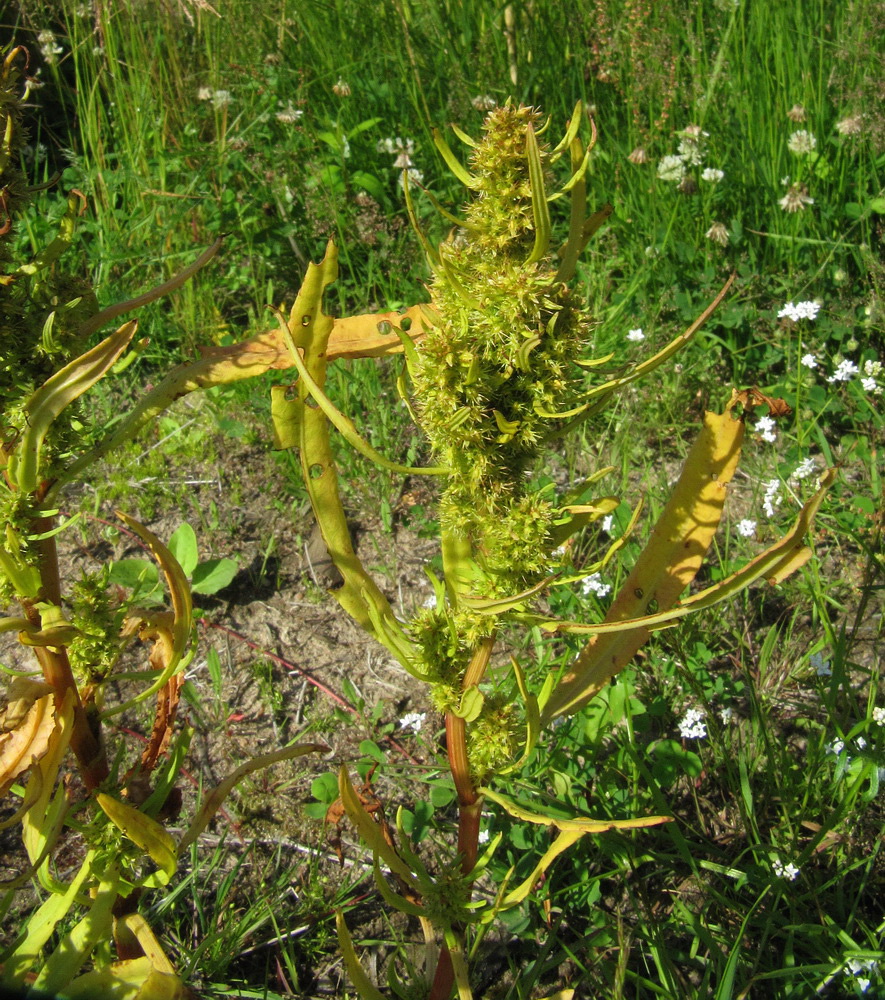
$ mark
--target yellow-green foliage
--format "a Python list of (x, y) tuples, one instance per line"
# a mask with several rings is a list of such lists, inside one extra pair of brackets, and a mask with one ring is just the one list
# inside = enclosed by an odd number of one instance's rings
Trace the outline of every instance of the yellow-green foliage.
[[(419, 345), (419, 362), (414, 378), (421, 423), (441, 463), (454, 470), (441, 503), (441, 529), (468, 539), (487, 574), (488, 594), (511, 591), (537, 578), (546, 568), (545, 539), (556, 512), (555, 497), (527, 491), (525, 474), (552, 427), (539, 413), (565, 409), (580, 384), (573, 362), (586, 339), (589, 322), (565, 285), (556, 278), (557, 264), (549, 250), (532, 262), (537, 230), (527, 143), (540, 124), (536, 110), (508, 105), (492, 111), (470, 159), (472, 198), (464, 210), (464, 222), (439, 249), (439, 260), (431, 286), (434, 326)], [(551, 153), (539, 143), (542, 171), (546, 170)]]

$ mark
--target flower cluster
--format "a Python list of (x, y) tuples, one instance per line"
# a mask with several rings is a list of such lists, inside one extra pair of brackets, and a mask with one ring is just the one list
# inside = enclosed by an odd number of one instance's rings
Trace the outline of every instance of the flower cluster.
[(404, 140), (398, 136), (394, 138), (386, 138), (378, 142), (377, 147), (378, 151), (386, 153), (394, 157), (394, 168), (401, 171), (399, 181), (401, 188), (404, 183), (404, 174), (408, 175), (409, 184), (421, 184), (423, 180), (423, 173), (415, 167), (412, 158), (415, 151), (415, 142), (411, 139)]
[(772, 443), (776, 440), (775, 430), (776, 426), (773, 418), (769, 416), (762, 416), (757, 422), (755, 426), (756, 432), (760, 434), (761, 438), (765, 441)]
[(757, 524), (757, 522), (751, 519), (742, 519), (736, 526), (737, 533), (743, 537), (747, 538), (751, 538), (755, 535)]
[(819, 303), (812, 301), (803, 301), (796, 303), (789, 301), (782, 308), (777, 315), (779, 319), (786, 318), (796, 323), (802, 319), (815, 320), (821, 307)]
[(804, 184), (798, 183), (793, 183), (788, 189), (786, 194), (783, 198), (779, 199), (778, 203), (783, 210), (792, 213), (800, 211), (804, 211), (805, 207), (814, 203), (814, 199), (809, 196), (807, 188)]
[[(706, 152), (706, 140), (710, 135), (696, 125), (689, 125), (679, 133), (678, 153), (662, 157), (657, 166), (657, 175), (661, 180), (677, 184), (683, 193), (691, 193), (697, 189), (697, 184), (687, 175), (688, 168), (702, 166)], [(706, 166), (699, 174), (701, 181), (712, 184), (717, 184), (725, 177), (723, 170)], [(644, 149), (640, 148), (633, 151), (629, 157), (630, 161), (637, 164), (646, 163), (647, 155)]]
[(817, 141), (814, 135), (806, 130), (798, 130), (789, 137), (787, 145), (789, 150), (796, 155), (807, 155), (811, 153), (816, 149)]
[(275, 114), (276, 120), (283, 124), (295, 124), (301, 119), (304, 113), (303, 109), (297, 108), (289, 101), (286, 106)]
[(41, 55), (47, 65), (54, 65), (57, 61), (57, 56), (63, 52), (63, 48), (57, 44), (54, 34), (51, 30), (46, 29), (39, 32), (37, 39)]
[(684, 739), (701, 739), (707, 737), (707, 731), (705, 721), (705, 713), (699, 709), (689, 709), (679, 724), (679, 728), (680, 736)]
[(599, 597), (605, 597), (611, 592), (611, 586), (602, 581), (600, 574), (594, 573), (583, 580), (581, 584), (581, 589), (584, 596), (588, 596), (592, 593)]
[(232, 97), (231, 93), (227, 90), (221, 89), (214, 89), (206, 87), (200, 87), (197, 94), (199, 100), (204, 101), (211, 101), (214, 109), (222, 109), (226, 107), (230, 104)]
[(780, 481), (775, 478), (768, 481), (766, 485), (762, 503), (763, 509), (767, 517), (773, 517), (775, 512), (775, 507), (780, 506), (782, 498), (779, 494), (780, 488)]
[(851, 958), (846, 962), (844, 971), (847, 975), (854, 976), (855, 984), (861, 993), (866, 993), (872, 983), (872, 976), (878, 974), (878, 962), (873, 959), (869, 959)]
[(791, 881), (795, 880), (799, 874), (800, 870), (797, 866), (790, 862), (786, 864), (777, 858), (772, 864), (772, 869), (773, 873), (776, 877)]

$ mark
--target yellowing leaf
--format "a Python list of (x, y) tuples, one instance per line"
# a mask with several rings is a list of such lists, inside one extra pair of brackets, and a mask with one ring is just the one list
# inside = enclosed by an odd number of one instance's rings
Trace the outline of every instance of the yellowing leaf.
[[(606, 615), (605, 622), (612, 623), (642, 617), (651, 604), (657, 612), (671, 608), (696, 574), (718, 528), (730, 481), (738, 464), (744, 429), (743, 421), (733, 419), (728, 408), (724, 414), (707, 413), (702, 431), (687, 456), (679, 481), (644, 550)], [(579, 709), (615, 674), (626, 666), (650, 634), (649, 628), (640, 626), (626, 631), (594, 636), (554, 691), (543, 713), (544, 720)]]
[[(46, 754), (56, 730), (56, 720), (53, 695), (49, 693), (35, 699), (19, 691), (21, 695), (6, 708), (4, 726), (14, 722), (14, 728), (0, 734), (0, 796), (5, 795), (9, 788), (18, 777), (29, 769)], [(35, 682), (27, 682), (34, 685), (34, 690), (39, 691), (45, 686)]]
[(175, 842), (169, 833), (157, 822), (136, 808), (104, 793), (96, 793), (96, 800), (109, 819), (131, 840), (151, 857), (166, 877), (163, 884), (174, 874), (177, 868), (177, 850)]

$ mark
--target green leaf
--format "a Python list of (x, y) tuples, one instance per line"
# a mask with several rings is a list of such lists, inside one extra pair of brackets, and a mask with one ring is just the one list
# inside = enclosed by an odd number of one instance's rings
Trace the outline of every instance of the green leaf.
[(679, 741), (673, 740), (663, 740), (654, 747), (651, 753), (653, 759), (652, 766), (652, 773), (660, 785), (664, 788), (670, 787), (684, 774), (694, 778), (700, 774), (704, 766), (699, 756), (690, 750), (684, 749)]
[(182, 523), (169, 539), (168, 548), (179, 563), (186, 576), (191, 578), (198, 561), (198, 553), (196, 533), (188, 523)]
[(362, 740), (359, 745), (360, 753), (373, 759), (380, 763), (384, 763), (386, 759), (385, 755), (377, 743), (371, 740)]
[(198, 565), (193, 572), (191, 583), (192, 592), (208, 595), (214, 594), (228, 586), (234, 578), (238, 569), (238, 561), (228, 558), (222, 558), (204, 561)]
[(312, 782), (310, 787), (311, 795), (322, 803), (331, 804), (339, 797), (337, 775), (328, 772), (321, 775)]
[(876, 197), (869, 201), (869, 209), (876, 214), (881, 215), (885, 214), (885, 197)]
[(141, 596), (150, 594), (159, 589), (159, 571), (156, 564), (142, 559), (131, 558), (116, 561), (111, 564), (109, 575), (109, 582), (136, 592)]

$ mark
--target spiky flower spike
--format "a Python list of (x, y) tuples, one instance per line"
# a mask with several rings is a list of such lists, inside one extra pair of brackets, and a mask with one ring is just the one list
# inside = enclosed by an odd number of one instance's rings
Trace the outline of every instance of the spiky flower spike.
[(535, 581), (546, 570), (549, 529), (558, 512), (553, 495), (528, 489), (525, 475), (552, 427), (542, 414), (565, 408), (580, 388), (579, 370), (573, 365), (588, 334), (588, 321), (559, 275), (560, 266), (551, 253), (545, 176), (552, 158), (550, 150), (537, 140), (540, 113), (529, 107), (506, 105), (493, 110), (485, 121), (483, 138), (473, 147), (468, 174), (438, 138), (441, 150), (474, 195), (464, 213), (464, 221), (430, 258), (436, 272), (431, 287), (433, 328), (424, 336), (413, 375), (420, 422), (442, 464), (454, 470), (441, 502), (441, 531), (470, 549), (474, 562), (472, 593), (491, 597), (516, 592)]

